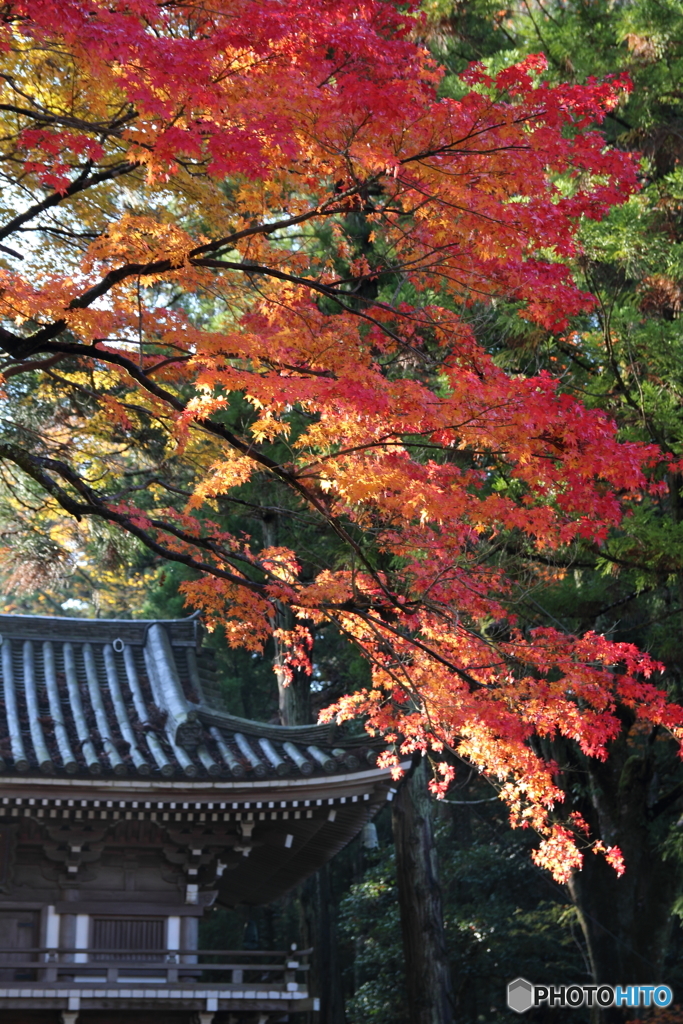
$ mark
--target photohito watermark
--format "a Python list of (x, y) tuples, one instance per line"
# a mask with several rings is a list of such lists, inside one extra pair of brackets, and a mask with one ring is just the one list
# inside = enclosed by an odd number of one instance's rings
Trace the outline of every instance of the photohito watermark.
[(597, 1006), (602, 1007), (621, 1006), (630, 1008), (641, 1007), (668, 1007), (673, 1001), (673, 991), (668, 985), (627, 985), (623, 986), (595, 985), (535, 985), (523, 978), (518, 978), (508, 984), (507, 997), (508, 1007), (518, 1013), (523, 1013), (535, 1006), (545, 1006), (563, 1008), (572, 1008)]

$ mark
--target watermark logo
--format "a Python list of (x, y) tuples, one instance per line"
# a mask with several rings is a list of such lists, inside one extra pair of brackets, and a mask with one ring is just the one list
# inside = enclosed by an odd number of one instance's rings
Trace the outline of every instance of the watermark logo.
[(673, 1001), (673, 991), (668, 985), (628, 985), (624, 986), (594, 985), (534, 985), (526, 979), (520, 977), (509, 983), (507, 993), (507, 1003), (509, 1008), (518, 1013), (523, 1013), (536, 1006), (544, 1006), (564, 1008), (577, 1008), (582, 1006), (619, 1007), (668, 1007)]

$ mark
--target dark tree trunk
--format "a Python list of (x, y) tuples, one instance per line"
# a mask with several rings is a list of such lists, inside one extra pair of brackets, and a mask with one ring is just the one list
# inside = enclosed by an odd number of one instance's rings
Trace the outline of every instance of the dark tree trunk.
[(302, 886), (301, 903), (307, 940), (314, 950), (311, 965), (310, 983), (312, 993), (320, 998), (320, 1012), (311, 1017), (315, 1024), (346, 1024), (345, 1007), (338, 947), (336, 917), (334, 911), (328, 866), (324, 866)]
[[(681, 867), (678, 855), (664, 859), (662, 842), (680, 815), (683, 790), (677, 746), (656, 729), (644, 734), (627, 708), (617, 708), (623, 726), (620, 735), (610, 744), (607, 762), (577, 758), (570, 753), (566, 758), (570, 771), (567, 777), (575, 783), (582, 777), (589, 782), (567, 787), (567, 809), (578, 809), (590, 826), (593, 837), (600, 838), (606, 846), (618, 846), (624, 857), (626, 871), (620, 878), (603, 857), (586, 853), (582, 870), (574, 874), (568, 886), (580, 917), (595, 984), (654, 984), (663, 981), (664, 963), (672, 925), (672, 907), (681, 884)], [(678, 524), (683, 518), (680, 475), (668, 477), (671, 518)], [(633, 1016), (633, 1010), (612, 1008), (601, 1012), (602, 1020), (618, 1022)], [(679, 595), (683, 595), (683, 574), (678, 574)]]
[(453, 1024), (453, 994), (444, 933), (441, 891), (438, 880), (437, 861), (432, 828), (432, 799), (427, 788), (429, 773), (427, 758), (420, 758), (411, 775), (402, 784), (394, 801), (392, 814), (402, 934), (405, 960), (409, 1018), (412, 1024)]
[[(627, 866), (626, 872), (620, 879), (603, 858), (587, 854), (583, 870), (574, 874), (570, 882), (570, 891), (578, 912), (587, 945), (594, 983), (599, 984), (656, 984), (661, 981), (672, 919), (671, 908), (678, 885), (678, 872), (670, 862), (664, 863), (655, 850), (635, 836), (627, 837), (622, 834), (620, 839)], [(633, 1010), (612, 1008), (603, 1012), (603, 1019), (618, 1021), (633, 1017)]]
[[(569, 886), (586, 940), (594, 983), (614, 985), (656, 984), (664, 980), (663, 972), (672, 919), (672, 906), (681, 882), (681, 869), (675, 856), (665, 860), (662, 851), (662, 839), (679, 814), (678, 786), (674, 785), (662, 796), (655, 754), (657, 731), (648, 738), (632, 734), (626, 726), (623, 733), (612, 745), (607, 762), (585, 761), (581, 766), (589, 784), (582, 798), (572, 800), (573, 808), (580, 811), (590, 826), (592, 835), (601, 839), (606, 846), (618, 846), (624, 857), (626, 870), (620, 878), (601, 854), (585, 853), (583, 869), (572, 876)], [(603, 1021), (622, 1021), (634, 1014), (626, 1008), (609, 1008), (600, 1015)]]

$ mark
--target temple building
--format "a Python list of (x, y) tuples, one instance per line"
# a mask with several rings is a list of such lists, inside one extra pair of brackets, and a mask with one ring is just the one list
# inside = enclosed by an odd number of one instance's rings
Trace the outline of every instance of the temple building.
[(316, 870), (354, 837), (393, 793), (389, 772), (376, 766), (376, 753), (365, 738), (348, 739), (336, 725), (285, 727), (254, 722), (227, 713), (209, 648), (202, 646), (198, 617), (170, 621), (102, 620), (0, 615), (2, 687), (0, 714), (0, 1019), (3, 1024), (273, 1024), (317, 1007), (306, 983), (306, 956), (294, 950), (201, 951), (198, 944), (198, 922), (211, 907), (268, 904)]

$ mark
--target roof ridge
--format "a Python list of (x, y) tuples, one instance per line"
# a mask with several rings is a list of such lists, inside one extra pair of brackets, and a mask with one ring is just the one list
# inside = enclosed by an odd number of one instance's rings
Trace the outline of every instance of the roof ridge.
[(0, 614), (0, 635), (4, 634), (10, 639), (86, 639), (105, 643), (120, 639), (126, 643), (140, 645), (145, 643), (149, 629), (155, 625), (164, 626), (169, 632), (173, 646), (199, 646), (202, 634), (202, 624), (198, 614), (177, 619), (110, 619), (94, 618), (90, 619), (66, 616), (49, 616)]

